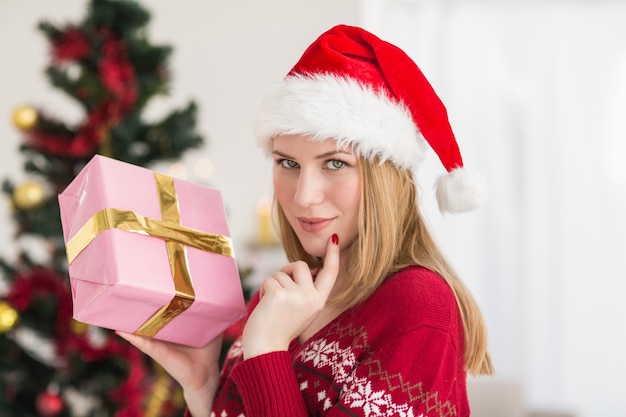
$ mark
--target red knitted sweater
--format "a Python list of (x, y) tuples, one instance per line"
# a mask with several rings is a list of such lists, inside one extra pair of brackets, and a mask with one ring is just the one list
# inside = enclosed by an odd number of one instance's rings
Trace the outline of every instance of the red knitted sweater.
[[(457, 303), (449, 286), (435, 273), (420, 267), (409, 267), (389, 277), (371, 297), (359, 306), (345, 311), (303, 344), (293, 341), (288, 351), (273, 352), (243, 361), (239, 340), (232, 346), (223, 369), (221, 384), (214, 401), (212, 417), (249, 417), (344, 416), (469, 417), (464, 360), (464, 336)], [(251, 303), (251, 310), (257, 302), (255, 297)]]

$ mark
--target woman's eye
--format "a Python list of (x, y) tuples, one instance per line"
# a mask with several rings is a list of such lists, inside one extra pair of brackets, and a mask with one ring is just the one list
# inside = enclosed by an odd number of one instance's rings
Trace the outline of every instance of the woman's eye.
[(333, 160), (335, 159), (327, 161), (327, 167), (332, 170), (335, 170), (343, 168), (346, 164), (346, 163), (340, 160)]
[(286, 168), (294, 168), (298, 166), (297, 162), (287, 159), (282, 159), (278, 161), (280, 165)]

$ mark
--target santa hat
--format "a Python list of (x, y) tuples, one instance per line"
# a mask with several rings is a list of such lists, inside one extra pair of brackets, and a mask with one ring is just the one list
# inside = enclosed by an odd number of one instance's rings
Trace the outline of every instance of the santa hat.
[(285, 78), (269, 95), (261, 107), (255, 123), (255, 129), (260, 145), (271, 153), (271, 137), (283, 134), (306, 134), (313, 140), (336, 139), (339, 146), (349, 146), (359, 155), (366, 158), (378, 157), (381, 162), (389, 161), (402, 169), (416, 169), (423, 159), (426, 141), (439, 157), (447, 173), (438, 178), (435, 185), (439, 211), (455, 213), (473, 210), (482, 203), (486, 195), (486, 188), (482, 177), (464, 167), (460, 152), (448, 120), (446, 109), (417, 65), (399, 48), (358, 27), (339, 25), (327, 31), (311, 44)]

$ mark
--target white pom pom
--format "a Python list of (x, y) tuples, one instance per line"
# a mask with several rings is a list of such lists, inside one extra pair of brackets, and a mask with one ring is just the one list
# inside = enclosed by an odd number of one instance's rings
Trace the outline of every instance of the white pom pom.
[(482, 205), (486, 201), (487, 195), (487, 187), (484, 179), (480, 174), (466, 168), (459, 168), (453, 170), (437, 179), (435, 185), (438, 207), (441, 212), (458, 213), (471, 211)]

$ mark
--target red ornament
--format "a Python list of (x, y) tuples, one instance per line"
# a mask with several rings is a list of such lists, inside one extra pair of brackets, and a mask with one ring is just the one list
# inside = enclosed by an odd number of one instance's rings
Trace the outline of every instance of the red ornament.
[(79, 28), (69, 28), (68, 30), (58, 35), (53, 41), (53, 53), (55, 58), (60, 61), (66, 60), (67, 61), (84, 59), (91, 53), (92, 47), (88, 38)]
[(108, 113), (109, 121), (115, 123), (130, 110), (135, 103), (137, 98), (137, 83), (134, 68), (128, 56), (127, 49), (125, 43), (117, 38), (109, 31), (101, 31), (104, 42), (101, 53), (102, 55), (98, 62), (98, 70), (101, 82), (110, 93), (113, 99)]
[(41, 416), (46, 417), (54, 417), (60, 414), (64, 407), (63, 399), (57, 394), (50, 391), (46, 391), (39, 394), (36, 400), (36, 407)]

